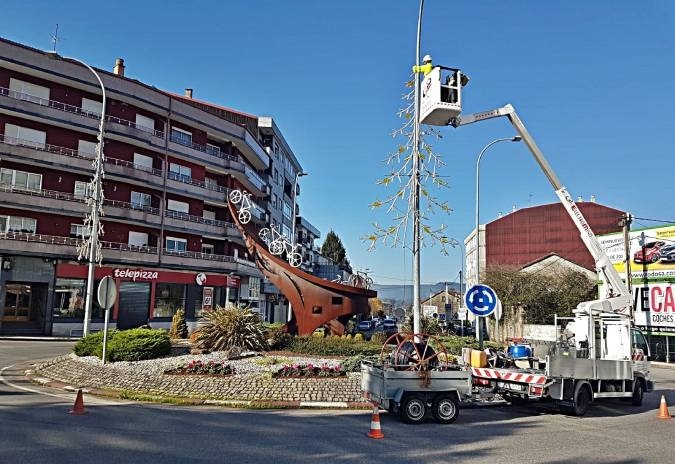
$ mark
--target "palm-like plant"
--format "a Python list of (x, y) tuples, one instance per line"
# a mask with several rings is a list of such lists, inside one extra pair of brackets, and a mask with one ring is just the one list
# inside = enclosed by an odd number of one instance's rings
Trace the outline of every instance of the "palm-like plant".
[(206, 312), (206, 322), (200, 327), (196, 343), (199, 348), (215, 351), (227, 350), (235, 346), (251, 350), (263, 350), (267, 346), (262, 322), (258, 314), (254, 313), (248, 308), (243, 308), (230, 305), (224, 308), (217, 306), (215, 310)]

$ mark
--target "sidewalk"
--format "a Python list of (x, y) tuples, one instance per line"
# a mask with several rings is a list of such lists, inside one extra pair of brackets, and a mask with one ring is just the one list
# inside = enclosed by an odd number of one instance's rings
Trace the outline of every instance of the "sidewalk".
[(12, 335), (0, 335), (0, 340), (17, 341), (74, 341), (72, 342), (78, 341), (81, 337), (63, 337), (41, 336), (34, 336)]

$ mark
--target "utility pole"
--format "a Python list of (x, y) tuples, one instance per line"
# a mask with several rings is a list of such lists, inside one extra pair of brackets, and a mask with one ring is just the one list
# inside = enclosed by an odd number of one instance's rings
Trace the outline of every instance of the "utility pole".
[(629, 314), (631, 321), (634, 321), (633, 295), (632, 278), (630, 247), (630, 228), (632, 221), (632, 215), (629, 213), (624, 213), (621, 217), (619, 224), (622, 228), (623, 232), (624, 245), (626, 282), (630, 297), (629, 310)]

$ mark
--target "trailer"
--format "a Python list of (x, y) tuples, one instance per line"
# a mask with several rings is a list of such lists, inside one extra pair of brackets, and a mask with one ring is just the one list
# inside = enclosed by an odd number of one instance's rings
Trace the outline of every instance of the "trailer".
[(435, 337), (423, 334), (406, 334), (396, 333), (384, 343), (379, 362), (361, 362), (361, 386), (365, 396), (372, 402), (396, 416), (406, 423), (415, 424), (421, 423), (428, 417), (432, 417), (437, 423), (446, 424), (454, 422), (458, 417), (460, 403), (469, 400), (472, 395), (471, 372), (458, 365), (448, 362), (449, 358), (441, 342)]

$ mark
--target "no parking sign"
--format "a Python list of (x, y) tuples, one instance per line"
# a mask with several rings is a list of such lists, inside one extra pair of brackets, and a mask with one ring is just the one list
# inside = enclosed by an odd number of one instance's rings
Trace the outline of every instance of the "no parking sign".
[(494, 312), (498, 304), (498, 299), (495, 291), (490, 286), (479, 284), (472, 287), (467, 291), (464, 298), (466, 306), (471, 312), (477, 316), (488, 316)]

